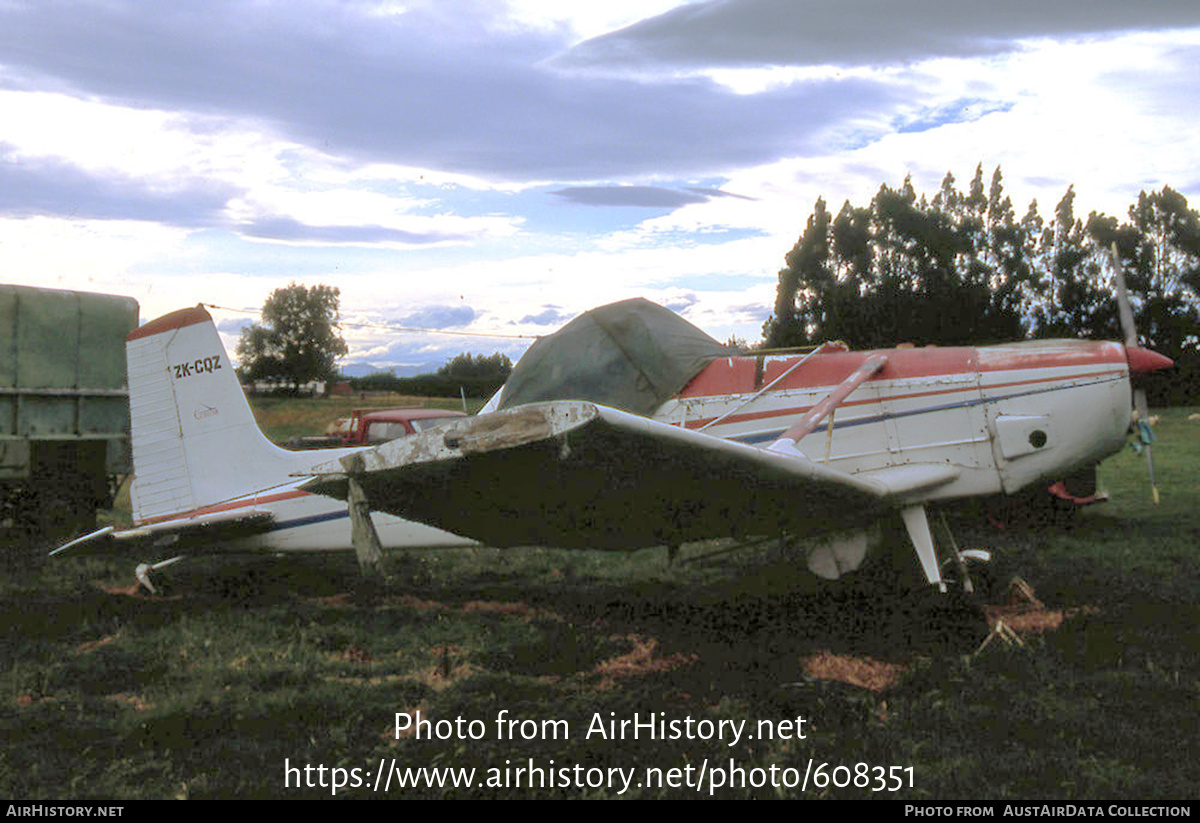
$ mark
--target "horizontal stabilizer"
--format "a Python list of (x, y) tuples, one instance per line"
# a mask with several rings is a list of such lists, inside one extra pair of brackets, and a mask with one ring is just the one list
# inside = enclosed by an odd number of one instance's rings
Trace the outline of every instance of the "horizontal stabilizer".
[(181, 542), (216, 543), (270, 531), (276, 519), (270, 512), (253, 509), (240, 509), (235, 511), (221, 511), (152, 523), (121, 531), (109, 526), (75, 539), (51, 551), (50, 557), (71, 550), (72, 554), (109, 553), (112, 542), (170, 542), (175, 546)]
[(140, 525), (132, 529), (114, 533), (113, 538), (119, 540), (136, 539), (171, 534), (182, 536), (202, 533), (209, 539), (220, 537), (241, 537), (270, 531), (275, 519), (270, 512), (259, 509), (239, 509), (234, 511), (221, 511)]
[[(557, 401), (527, 405), (467, 419), (439, 430), (412, 435), (360, 453), (363, 468), (358, 478), (373, 509), (423, 522), (497, 546), (538, 545), (621, 549), (670, 544), (711, 537), (789, 532), (804, 534), (860, 523), (871, 510), (882, 508), (889, 490), (883, 483), (853, 477), (798, 456), (782, 455), (587, 402)], [(347, 464), (333, 460), (314, 469), (319, 476), (304, 484), (305, 490), (345, 499)]]

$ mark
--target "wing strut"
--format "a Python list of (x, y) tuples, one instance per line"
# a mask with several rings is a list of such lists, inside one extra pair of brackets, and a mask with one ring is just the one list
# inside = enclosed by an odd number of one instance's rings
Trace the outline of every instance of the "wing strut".
[(347, 473), (347, 501), (351, 521), (352, 543), (363, 576), (370, 578), (382, 577), (383, 565), (382, 544), (371, 518), (369, 502), (359, 480), (365, 469), (361, 453), (355, 453), (346, 457), (343, 462)]
[(699, 427), (696, 431), (702, 431), (724, 420), (752, 403), (801, 366), (814, 356), (823, 353), (830, 343), (824, 342), (806, 354), (766, 385), (734, 407)]
[(770, 446), (769, 450), (786, 454), (798, 452), (795, 445), (815, 429), (820, 422), (837, 407), (855, 389), (885, 366), (888, 361), (886, 355), (878, 354), (868, 358), (852, 373), (817, 403)]

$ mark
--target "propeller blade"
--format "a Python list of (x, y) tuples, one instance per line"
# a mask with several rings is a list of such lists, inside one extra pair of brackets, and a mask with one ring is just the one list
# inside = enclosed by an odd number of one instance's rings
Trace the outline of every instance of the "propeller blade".
[(1150, 430), (1148, 402), (1145, 390), (1138, 387), (1134, 393), (1134, 401), (1138, 419), (1137, 424), (1139, 430), (1137, 436), (1141, 437), (1147, 464), (1151, 486), (1153, 502), (1157, 505), (1160, 501), (1159, 489), (1157, 485), (1151, 443), (1153, 436)]
[(1124, 343), (1127, 348), (1137, 347), (1137, 334), (1132, 309), (1128, 297), (1125, 281), (1116, 243), (1113, 242), (1110, 249), (1111, 262), (1112, 266), (1121, 327), (1124, 335)]
[[(1117, 245), (1114, 241), (1110, 248), (1110, 257), (1112, 268), (1120, 321), (1124, 337), (1124, 345), (1131, 364), (1130, 372), (1131, 380), (1135, 372), (1134, 360), (1142, 356), (1142, 350), (1138, 346), (1138, 338), (1132, 309), (1128, 295)], [(1151, 443), (1154, 438), (1149, 426), (1149, 412), (1146, 391), (1142, 388), (1136, 388), (1133, 395), (1136, 420), (1137, 435), (1145, 452), (1154, 504), (1160, 503), (1160, 495), (1156, 480)]]

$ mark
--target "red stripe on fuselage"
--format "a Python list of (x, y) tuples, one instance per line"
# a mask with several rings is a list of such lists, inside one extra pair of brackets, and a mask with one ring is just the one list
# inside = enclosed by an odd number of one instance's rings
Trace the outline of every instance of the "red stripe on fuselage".
[[(882, 353), (888, 357), (887, 365), (868, 382), (924, 378), (945, 375), (1040, 369), (1103, 364), (1127, 364), (1121, 347), (1102, 342), (1084, 341), (1033, 341), (987, 348), (957, 347), (933, 347), (816, 354), (771, 390), (811, 389), (836, 386), (871, 356)], [(771, 382), (802, 358), (773, 358), (765, 362), (761, 379), (756, 386), (756, 358), (752, 356), (715, 359), (682, 390), (679, 399), (687, 399), (752, 393)]]
[[(962, 384), (952, 387), (930, 391), (889, 394), (886, 398), (872, 397), (843, 402), (838, 408), (844, 408), (879, 403), (883, 399), (893, 401), (932, 397), (964, 392), (990, 392), (995, 390), (1060, 381), (1071, 381), (1088, 378), (1098, 378), (1125, 374), (1125, 369), (1108, 369), (1110, 370), (1019, 380), (985, 385), (973, 384)], [(722, 419), (721, 423), (726, 424), (770, 419), (778, 417), (790, 417), (808, 412), (812, 405), (777, 409), (731, 415)], [(715, 415), (711, 417), (688, 420), (684, 423), (685, 428), (691, 429), (703, 427), (718, 418)], [(812, 388), (826, 388), (823, 386), (816, 386)]]
[[(825, 386), (835, 386), (856, 370), (870, 355), (885, 354), (889, 361), (872, 381), (906, 379), (977, 371), (976, 349), (964, 347), (879, 350), (856, 352), (839, 352), (815, 355), (775, 386), (771, 390), (807, 389)], [(681, 399), (734, 394), (749, 394), (769, 384), (794, 365), (800, 358), (773, 358), (765, 362), (760, 386), (755, 385), (756, 358), (752, 357), (717, 358), (689, 383), (680, 394)]]

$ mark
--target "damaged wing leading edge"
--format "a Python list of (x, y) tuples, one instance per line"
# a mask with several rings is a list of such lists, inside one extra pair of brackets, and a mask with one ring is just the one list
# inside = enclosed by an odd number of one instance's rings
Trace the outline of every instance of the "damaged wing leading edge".
[[(854, 526), (884, 507), (896, 488), (883, 480), (857, 478), (799, 457), (775, 454), (750, 446), (675, 427), (587, 401), (559, 401), (533, 404), (464, 420), (444, 429), (421, 433), (360, 453), (362, 471), (355, 473), (373, 508), (440, 527), (497, 546), (536, 545), (585, 548), (628, 549), (715, 537), (787, 532), (804, 535)], [(349, 466), (333, 461), (315, 468), (318, 476), (303, 485), (306, 490), (345, 499)]]

